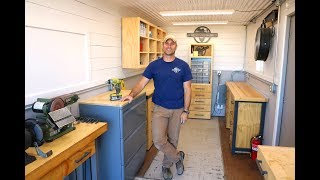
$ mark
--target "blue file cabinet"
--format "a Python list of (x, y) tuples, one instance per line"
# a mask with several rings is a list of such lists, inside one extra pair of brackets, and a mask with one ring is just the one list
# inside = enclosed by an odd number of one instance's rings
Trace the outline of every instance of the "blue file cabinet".
[[(101, 136), (97, 141), (96, 154), (97, 168), (98, 180), (121, 180), (134, 179), (135, 176), (143, 163), (146, 153), (146, 94), (142, 93), (134, 99), (131, 103), (123, 102), (122, 103), (108, 100), (109, 94), (113, 92), (107, 92), (94, 97), (92, 97), (83, 101), (79, 101), (79, 110), (80, 116), (87, 117), (92, 117), (108, 123), (108, 131)], [(129, 92), (122, 90), (123, 95), (129, 94)]]

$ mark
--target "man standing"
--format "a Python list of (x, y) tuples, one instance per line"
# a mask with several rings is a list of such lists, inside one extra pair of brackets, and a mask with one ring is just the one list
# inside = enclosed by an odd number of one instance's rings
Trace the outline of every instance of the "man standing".
[(173, 177), (170, 167), (175, 163), (178, 175), (183, 174), (184, 170), (183, 162), (185, 154), (183, 151), (178, 151), (177, 148), (181, 124), (186, 123), (188, 116), (191, 97), (191, 86), (192, 74), (189, 65), (184, 61), (174, 56), (177, 48), (177, 41), (173, 35), (167, 35), (164, 39), (162, 44), (163, 53), (163, 57), (151, 62), (144, 71), (140, 80), (131, 91), (129, 95), (122, 98), (121, 101), (127, 100), (131, 102), (133, 98), (141, 92), (150, 79), (154, 79), (154, 92), (152, 100), (154, 104), (152, 123), (152, 134), (155, 147), (160, 151), (164, 153), (164, 157), (162, 165), (162, 172), (164, 179), (169, 180)]

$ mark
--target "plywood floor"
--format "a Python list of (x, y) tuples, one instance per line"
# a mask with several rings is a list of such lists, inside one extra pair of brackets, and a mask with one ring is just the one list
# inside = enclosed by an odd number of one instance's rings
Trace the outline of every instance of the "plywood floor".
[[(249, 154), (240, 154), (232, 155), (229, 145), (229, 130), (225, 128), (225, 117), (212, 117), (211, 120), (192, 120), (188, 122), (186, 128), (182, 128), (180, 138), (180, 142), (178, 146), (178, 149), (182, 148), (183, 150), (187, 149), (189, 154), (189, 163), (193, 165), (189, 167), (189, 176), (182, 177), (181, 175), (173, 179), (188, 179), (192, 177), (192, 180), (210, 180), (214, 179), (237, 180), (263, 180), (263, 178), (260, 174), (255, 162), (251, 160)], [(145, 161), (137, 175), (136, 180), (143, 179), (162, 179), (160, 175), (161, 169), (156, 170), (159, 165), (159, 162), (155, 163), (155, 161), (159, 161), (161, 155), (153, 145), (147, 153)], [(205, 169), (203, 162), (209, 162), (218, 159), (217, 157), (213, 158), (212, 154), (219, 154), (217, 150), (220, 150), (222, 159), (206, 166), (221, 170), (217, 175), (217, 171), (209, 170), (202, 171)], [(206, 156), (209, 161), (203, 160), (202, 164), (198, 161), (194, 161), (201, 158)], [(213, 175), (207, 176), (203, 172), (216, 173)], [(195, 142), (195, 139), (191, 138), (192, 136), (198, 137), (199, 142)], [(221, 162), (223, 167), (218, 167)], [(154, 172), (150, 175), (151, 168)], [(214, 152), (212, 153), (202, 153), (200, 152)], [(216, 138), (212, 138), (211, 136), (216, 136)], [(201, 153), (192, 153), (198, 151)], [(187, 160), (184, 164), (187, 166)], [(187, 174), (187, 167), (186, 169), (185, 174)], [(212, 131), (220, 133), (212, 133)], [(172, 167), (172, 171), (176, 170)], [(212, 144), (217, 144), (220, 146), (214, 145)], [(200, 156), (198, 158), (194, 155)], [(213, 123), (214, 120), (217, 123)], [(191, 131), (188, 129), (191, 128)]]

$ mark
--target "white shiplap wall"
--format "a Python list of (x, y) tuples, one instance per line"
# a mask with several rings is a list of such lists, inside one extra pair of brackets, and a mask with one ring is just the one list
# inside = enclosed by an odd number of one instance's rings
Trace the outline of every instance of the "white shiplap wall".
[[(86, 52), (88, 65), (86, 71), (88, 75), (87, 79), (80, 85), (71, 83), (68, 87), (64, 86), (58, 89), (46, 89), (46, 87), (40, 87), (46, 90), (32, 89), (31, 84), (26, 91), (26, 95), (25, 104), (27, 105), (36, 101), (36, 98), (51, 98), (57, 96), (82, 90), (88, 88), (104, 84), (106, 80), (113, 77), (122, 78), (133, 76), (142, 73), (142, 70), (121, 69), (121, 17), (126, 16), (135, 16), (128, 11), (122, 11), (121, 7), (104, 0), (53, 0), (27, 0), (25, 4), (25, 23), (26, 29), (33, 29), (56, 32), (66, 32), (76, 34), (84, 35), (87, 44), (84, 44)], [(70, 75), (73, 67), (66, 67), (58, 73), (66, 76)], [(38, 49), (27, 49), (32, 47), (25, 46), (26, 51), (30, 53), (30, 57), (34, 56), (38, 53)], [(25, 72), (35, 72), (38, 68), (36, 64), (27, 67), (30, 68)], [(41, 37), (34, 33), (30, 39), (36, 40)], [(69, 42), (65, 40), (61, 40), (61, 44), (71, 44), (74, 42)], [(39, 76), (48, 76), (48, 74), (39, 74)], [(26, 79), (26, 83), (32, 81), (32, 79)], [(45, 86), (45, 83), (40, 85), (38, 86)], [(49, 42), (51, 37), (47, 37)]]
[[(241, 26), (213, 25), (209, 25), (205, 27), (208, 27), (212, 33), (218, 33), (218, 37), (212, 37), (208, 43), (213, 44), (213, 70), (242, 70), (244, 65), (245, 48), (246, 40), (246, 26)], [(167, 30), (168, 34), (172, 34), (176, 36), (178, 43), (178, 47), (176, 52), (176, 56), (188, 62), (190, 61), (190, 45), (197, 42), (191, 37), (187, 37), (187, 33), (193, 33), (198, 26), (172, 26), (163, 28)]]

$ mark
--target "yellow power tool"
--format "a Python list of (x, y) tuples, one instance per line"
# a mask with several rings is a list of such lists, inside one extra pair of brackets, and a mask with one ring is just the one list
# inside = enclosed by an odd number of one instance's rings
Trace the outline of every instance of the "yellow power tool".
[(122, 96), (121, 90), (124, 89), (125, 89), (124, 82), (124, 80), (123, 79), (113, 78), (111, 79), (109, 79), (107, 83), (111, 85), (112, 85), (112, 89), (116, 89), (114, 90), (117, 92), (110, 94), (110, 100), (113, 101), (119, 100), (123, 97)]

